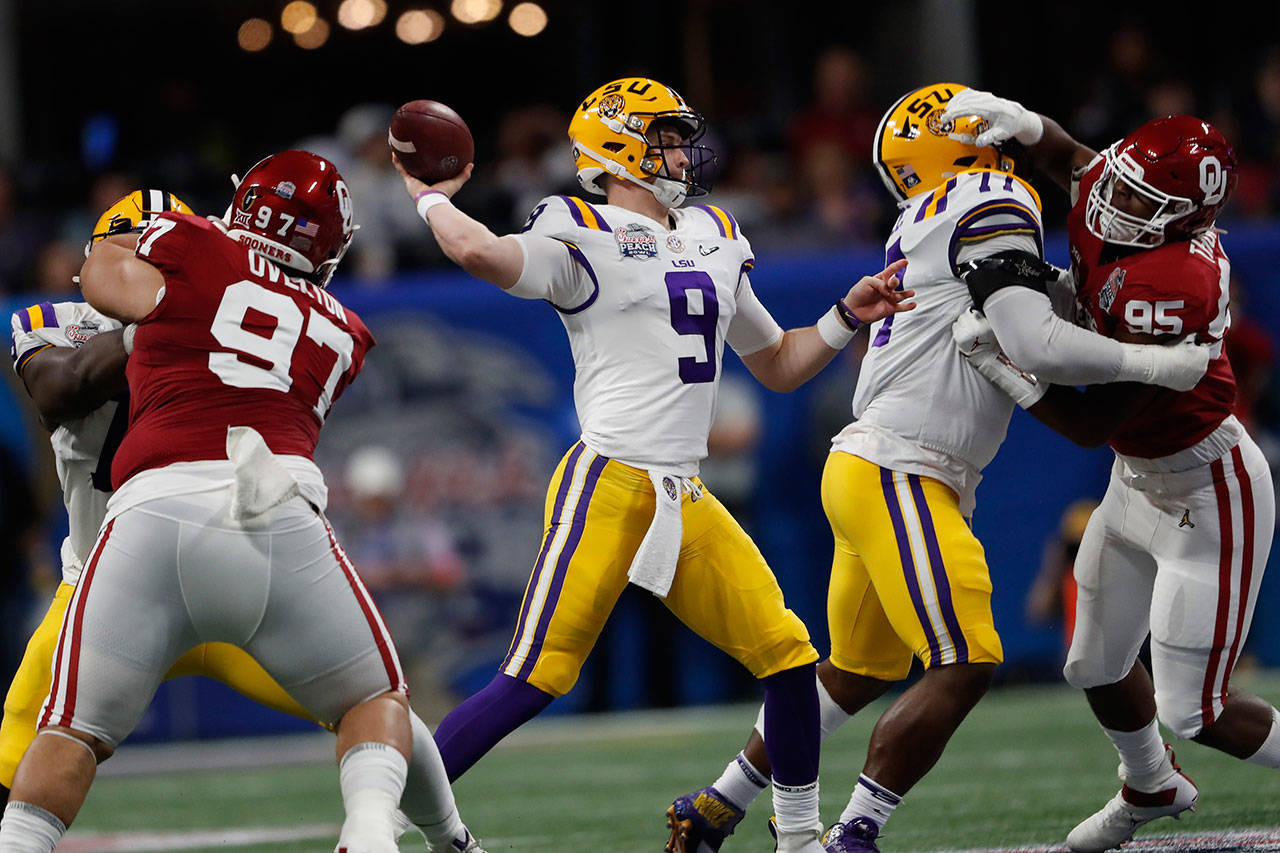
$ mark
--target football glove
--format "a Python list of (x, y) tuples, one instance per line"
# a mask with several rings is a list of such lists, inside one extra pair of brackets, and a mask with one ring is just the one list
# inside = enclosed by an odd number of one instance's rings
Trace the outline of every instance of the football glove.
[(1014, 400), (1023, 409), (1029, 408), (1039, 401), (1048, 388), (1048, 384), (1041, 382), (1033, 375), (1021, 369), (1003, 353), (988, 320), (978, 312), (970, 309), (959, 316), (952, 326), (952, 336), (963, 357), (981, 374)]
[(941, 116), (945, 120), (953, 120), (958, 117), (976, 115), (986, 120), (988, 128), (975, 136), (968, 134), (952, 134), (958, 141), (979, 146), (993, 146), (1012, 138), (1025, 145), (1033, 145), (1039, 142), (1043, 135), (1043, 122), (1039, 114), (1027, 109), (1017, 102), (999, 97), (989, 92), (973, 89), (965, 89), (953, 96)]

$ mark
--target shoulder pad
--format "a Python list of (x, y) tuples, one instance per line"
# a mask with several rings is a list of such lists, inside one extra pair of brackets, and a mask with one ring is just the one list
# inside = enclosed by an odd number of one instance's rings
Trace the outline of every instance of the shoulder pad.
[(713, 205), (693, 205), (687, 209), (694, 215), (700, 215), (692, 212), (696, 211), (705, 216), (710, 224), (718, 233), (722, 237), (735, 240), (742, 238), (736, 221), (728, 212), (721, 208)]
[(561, 235), (571, 239), (571, 235), (584, 229), (613, 233), (610, 225), (596, 206), (574, 196), (558, 195), (543, 198), (530, 214), (520, 233), (530, 232), (551, 236)]

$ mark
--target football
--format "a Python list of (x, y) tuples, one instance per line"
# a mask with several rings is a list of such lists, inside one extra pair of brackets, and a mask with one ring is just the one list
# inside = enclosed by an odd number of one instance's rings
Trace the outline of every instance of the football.
[(407, 172), (427, 184), (434, 184), (456, 176), (474, 158), (474, 141), (468, 126), (453, 109), (437, 101), (421, 99), (403, 104), (394, 114), (389, 129), (389, 143)]

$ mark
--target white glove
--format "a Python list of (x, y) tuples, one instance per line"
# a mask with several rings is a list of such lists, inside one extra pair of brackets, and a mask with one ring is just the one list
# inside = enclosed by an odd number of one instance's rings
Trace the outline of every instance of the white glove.
[(988, 320), (971, 308), (958, 317), (951, 327), (952, 336), (963, 357), (981, 374), (1014, 400), (1020, 406), (1026, 410), (1040, 400), (1048, 388), (1048, 384), (1041, 382), (1008, 359), (1001, 349)]
[(1058, 278), (1054, 281), (1047, 282), (1046, 286), (1052, 309), (1058, 317), (1076, 325), (1077, 310), (1076, 305), (1076, 283), (1071, 268), (1059, 269)]
[(1033, 145), (1039, 142), (1043, 135), (1043, 122), (1040, 115), (1011, 100), (1000, 98), (989, 92), (973, 89), (965, 89), (952, 97), (942, 115), (943, 120), (954, 120), (960, 117), (975, 115), (987, 120), (987, 128), (975, 137), (970, 134), (952, 134), (958, 141), (979, 146), (992, 146), (1012, 138), (1025, 145)]
[(1188, 335), (1185, 339), (1174, 345), (1161, 345), (1123, 344), (1124, 349), (1120, 372), (1115, 381), (1131, 381), (1166, 387), (1179, 391), (1188, 391), (1195, 387), (1206, 372), (1210, 359), (1209, 345), (1197, 344), (1193, 335)]

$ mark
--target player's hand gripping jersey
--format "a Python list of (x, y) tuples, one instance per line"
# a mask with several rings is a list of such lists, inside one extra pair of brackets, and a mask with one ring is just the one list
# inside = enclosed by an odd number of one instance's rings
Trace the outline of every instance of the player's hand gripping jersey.
[(854, 421), (833, 439), (833, 449), (849, 452), (884, 467), (940, 479), (960, 495), (962, 512), (969, 515), (981, 470), (991, 461), (1004, 438), (1013, 407), (1012, 400), (966, 364), (951, 338), (951, 323), (973, 304), (967, 285), (956, 275), (959, 263), (1012, 248), (1042, 256), (1040, 199), (1033, 189), (1018, 178), (1002, 172), (983, 170), (959, 173), (931, 192), (914, 197), (904, 208), (886, 243), (886, 262), (908, 259), (901, 286), (916, 289), (918, 309), (881, 320), (871, 327), (869, 353), (864, 357), (853, 402)]
[(113, 464), (112, 479), (118, 489), (135, 473), (183, 462), (227, 459), (227, 428), (244, 425), (259, 432), (274, 455), (299, 459), (308, 469), (324, 419), (333, 403), (359, 371), (374, 340), (360, 318), (317, 285), (290, 275), (198, 216), (165, 213), (140, 236), (135, 254), (161, 271), (166, 279), (156, 309), (139, 323), (127, 371), (132, 395), (129, 429)]
[(675, 228), (616, 206), (589, 204), (571, 196), (551, 196), (537, 204), (519, 238), (526, 255), (523, 276), (510, 293), (527, 298), (544, 298), (556, 307), (567, 330), (576, 366), (574, 397), (585, 443), (599, 454), (640, 467), (661, 467), (691, 476), (704, 456), (713, 413), (724, 342), (742, 356), (757, 352), (781, 338), (782, 330), (752, 292), (747, 273), (754, 263), (751, 248), (728, 213), (708, 205), (670, 211)]
[[(1085, 204), (1074, 204), (1067, 221), (1076, 283), (1079, 323), (1113, 339), (1126, 331), (1170, 341), (1193, 335), (1202, 343), (1212, 343), (1212, 358), (1204, 378), (1189, 392), (1158, 389), (1151, 403), (1125, 421), (1111, 438), (1110, 445), (1121, 455), (1155, 459), (1189, 448), (1208, 436), (1231, 414), (1235, 393), (1234, 376), (1221, 344), (1230, 324), (1229, 301), (1230, 264), (1213, 229), (1191, 240), (1169, 241), (1158, 247), (1134, 252), (1102, 242), (1085, 224)], [(1074, 196), (1084, 200), (1105, 165), (1100, 156), (1080, 179)]]
[[(73, 585), (77, 582), (98, 532), (111, 491), (110, 465), (127, 423), (127, 402), (112, 400), (82, 418), (60, 423), (50, 436), (58, 476), (69, 521), (69, 532), (61, 547), (63, 582)], [(27, 362), (46, 347), (79, 347), (99, 333), (122, 328), (120, 323), (101, 314), (85, 303), (65, 302), (53, 304), (45, 302), (14, 313), (11, 320), (11, 353), (15, 371), (20, 375)]]

